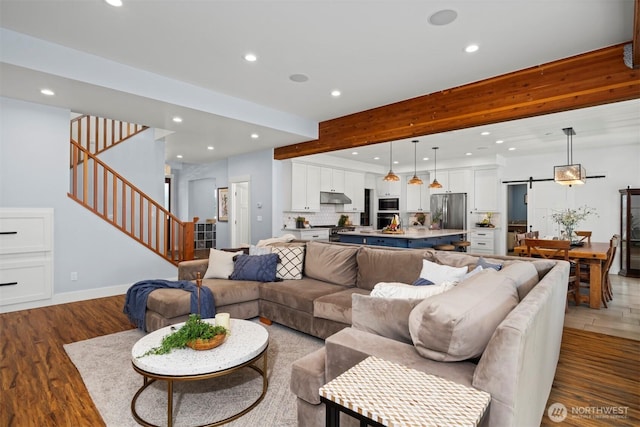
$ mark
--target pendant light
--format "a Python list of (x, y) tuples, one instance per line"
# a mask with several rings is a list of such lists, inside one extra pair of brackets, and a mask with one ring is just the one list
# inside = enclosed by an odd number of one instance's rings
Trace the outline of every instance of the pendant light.
[(562, 128), (563, 132), (567, 135), (567, 165), (554, 166), (554, 181), (559, 184), (564, 185), (581, 185), (585, 183), (586, 179), (586, 172), (581, 164), (573, 164), (572, 153), (572, 136), (576, 134), (573, 128), (569, 127), (570, 128)]
[(423, 181), (418, 177), (417, 176), (417, 144), (420, 140), (413, 140), (412, 142), (414, 145), (414, 175), (408, 182), (408, 184), (413, 185), (422, 185)]
[(442, 188), (442, 186), (437, 180), (437, 173), (436, 175), (437, 169), (437, 151), (440, 147), (431, 147), (434, 151), (434, 178), (433, 182), (429, 185), (429, 188)]
[(392, 141), (390, 144), (390, 169), (388, 173), (383, 179), (385, 181), (398, 181), (401, 179), (393, 172), (392, 167), (392, 160), (393, 162), (392, 155)]

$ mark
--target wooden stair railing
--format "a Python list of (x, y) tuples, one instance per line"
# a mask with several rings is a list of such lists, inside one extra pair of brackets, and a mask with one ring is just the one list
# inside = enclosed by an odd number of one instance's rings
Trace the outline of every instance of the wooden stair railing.
[[(87, 115), (81, 115), (71, 120), (70, 125), (70, 130), (71, 140), (78, 144), (88, 151), (92, 154), (97, 155), (114, 146), (148, 129), (148, 126), (116, 120)], [(82, 155), (78, 161), (82, 162)]]
[(75, 141), (71, 141), (71, 157), (72, 161), (69, 197), (88, 209), (151, 250), (175, 265), (181, 261), (194, 259), (194, 223), (181, 221), (160, 205)]

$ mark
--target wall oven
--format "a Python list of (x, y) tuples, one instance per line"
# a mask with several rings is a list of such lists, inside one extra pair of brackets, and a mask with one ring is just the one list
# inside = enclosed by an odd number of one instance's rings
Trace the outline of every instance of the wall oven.
[(382, 198), (378, 199), (378, 211), (392, 211), (396, 213), (400, 212), (399, 211), (399, 198)]
[(396, 214), (392, 213), (379, 213), (378, 212), (377, 217), (376, 229), (380, 230), (390, 225), (393, 219)]

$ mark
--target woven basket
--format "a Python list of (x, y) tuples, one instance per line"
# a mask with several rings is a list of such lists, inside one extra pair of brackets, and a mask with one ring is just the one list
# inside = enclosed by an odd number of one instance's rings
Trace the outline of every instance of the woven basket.
[(226, 334), (220, 334), (208, 339), (198, 339), (191, 341), (187, 342), (187, 346), (195, 350), (207, 350), (212, 349), (219, 346), (224, 342), (226, 338)]

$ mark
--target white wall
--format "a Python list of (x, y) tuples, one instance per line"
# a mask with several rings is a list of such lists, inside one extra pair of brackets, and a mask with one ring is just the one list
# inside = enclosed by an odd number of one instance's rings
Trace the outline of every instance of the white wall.
[[(51, 300), (36, 303), (29, 306), (38, 306), (124, 293), (131, 284), (139, 280), (151, 278), (169, 278), (177, 276), (176, 268), (67, 197), (69, 178), (69, 132), (70, 110), (62, 109), (0, 97), (0, 207), (54, 207), (54, 294)], [(150, 181), (156, 181), (157, 188), (143, 184), (141, 189), (152, 195), (159, 194), (158, 200), (162, 200), (163, 188), (163, 178), (156, 180), (155, 175), (163, 176), (163, 163), (157, 164), (164, 155), (157, 152), (164, 147), (157, 144), (146, 144), (147, 148), (144, 163), (129, 157), (130, 164), (122, 163), (119, 170), (126, 178), (129, 172), (150, 177)], [(3, 312), (26, 307), (22, 305), (14, 307), (2, 307)], [(70, 281), (71, 272), (78, 272), (78, 281)]]

